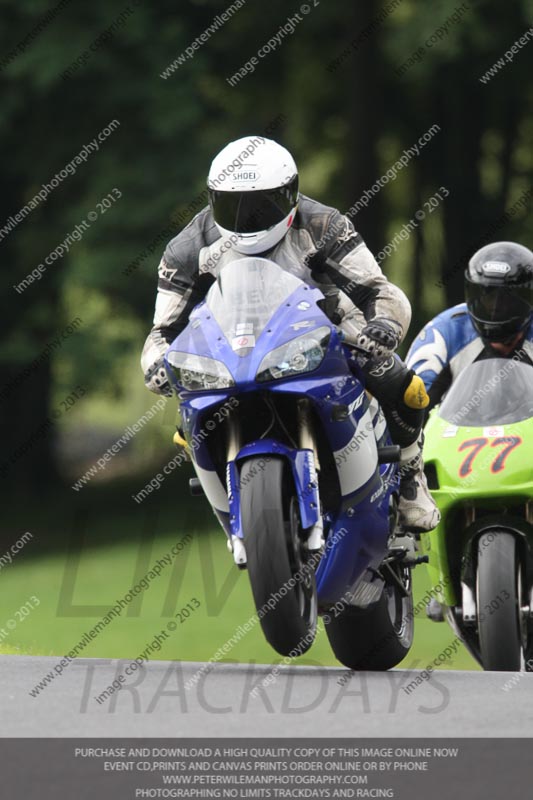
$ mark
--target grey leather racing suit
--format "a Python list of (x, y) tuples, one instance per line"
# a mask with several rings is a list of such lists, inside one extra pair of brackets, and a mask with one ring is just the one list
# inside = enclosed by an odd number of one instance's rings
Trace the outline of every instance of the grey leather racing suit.
[[(335, 309), (338, 303), (340, 324), (348, 343), (355, 341), (362, 327), (373, 319), (385, 319), (397, 329), (401, 338), (405, 337), (411, 318), (411, 306), (403, 291), (388, 281), (360, 235), (356, 233), (350, 220), (334, 209), (301, 195), (298, 208), (292, 225), (285, 236), (272, 250), (258, 255), (268, 258), (309, 284), (320, 288)], [(145, 343), (141, 359), (147, 388), (156, 393), (168, 393), (169, 386), (162, 360), (167, 347), (187, 325), (190, 312), (205, 296), (210, 285), (223, 266), (232, 260), (247, 257), (234, 249), (233, 237), (222, 237), (214, 222), (210, 208), (206, 206), (167, 246), (158, 269), (158, 289), (153, 327)], [(331, 258), (335, 264), (325, 262)]]

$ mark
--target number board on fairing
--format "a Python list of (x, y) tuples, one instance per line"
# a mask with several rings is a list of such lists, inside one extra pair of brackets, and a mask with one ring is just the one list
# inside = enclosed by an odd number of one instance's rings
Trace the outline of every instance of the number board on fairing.
[[(494, 438), (490, 444), (490, 448), (500, 448), (500, 450), (494, 453), (494, 457), (490, 465), (490, 469), (492, 473), (496, 473), (504, 471), (509, 454), (523, 442), (522, 438), (518, 436), (502, 436)], [(473, 464), (478, 455), (489, 443), (489, 439), (485, 437), (475, 437), (462, 442), (458, 449), (458, 452), (469, 451), (459, 467), (459, 477), (465, 477), (472, 473), (473, 469)]]

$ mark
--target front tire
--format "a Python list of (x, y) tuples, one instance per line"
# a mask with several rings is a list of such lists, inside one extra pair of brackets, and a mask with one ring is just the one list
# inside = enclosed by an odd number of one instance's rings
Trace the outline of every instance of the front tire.
[(337, 617), (333, 617), (325, 626), (326, 632), (336, 658), (345, 666), (353, 670), (371, 670), (382, 671), (390, 669), (395, 666), (407, 656), (413, 641), (414, 621), (411, 576), (411, 571), (405, 567), (397, 567), (398, 574), (407, 589), (407, 596), (403, 596), (395, 582), (387, 583), (379, 600), (376, 604), (367, 609), (362, 609), (346, 606)]
[(314, 571), (305, 565), (307, 551), (302, 541), (298, 508), (291, 472), (283, 459), (272, 457), (267, 460), (263, 458), (250, 458), (243, 463), (240, 475), (241, 497), (241, 518), (248, 569), (255, 604), (265, 638), (278, 653), (285, 656), (297, 656), (307, 651), (314, 640), (317, 620), (317, 598)]
[(519, 595), (520, 569), (515, 537), (510, 533), (499, 531), (492, 531), (481, 536), (478, 543), (478, 563), (476, 585), (479, 641), (482, 667), (486, 670), (499, 671), (520, 671), (522, 664), (522, 635), (520, 622), (521, 608), (521, 599)]

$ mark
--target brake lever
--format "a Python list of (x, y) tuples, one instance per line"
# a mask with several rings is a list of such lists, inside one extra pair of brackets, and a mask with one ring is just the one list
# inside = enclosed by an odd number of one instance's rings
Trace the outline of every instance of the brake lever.
[(350, 354), (350, 358), (356, 358), (356, 354), (364, 359), (369, 360), (373, 358), (374, 356), (373, 352), (356, 344), (346, 342), (346, 336), (343, 330), (339, 326), (335, 326), (337, 333), (342, 344), (349, 350)]
[(353, 344), (349, 344), (348, 347), (353, 351), (357, 351), (359, 355), (369, 359), (373, 358), (374, 356), (373, 352), (369, 350), (358, 345)]
[(354, 362), (361, 368), (375, 357), (373, 352), (360, 346), (351, 343), (345, 345), (349, 351), (349, 356), (348, 360)]

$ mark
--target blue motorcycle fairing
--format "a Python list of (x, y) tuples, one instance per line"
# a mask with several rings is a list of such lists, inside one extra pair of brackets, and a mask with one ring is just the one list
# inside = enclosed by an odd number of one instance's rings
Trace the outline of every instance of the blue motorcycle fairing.
[[(369, 579), (383, 581), (374, 574), (382, 559), (389, 535), (388, 524), (383, 527), (383, 516), (388, 514), (390, 496), (397, 488), (396, 467), (392, 463), (377, 469), (364, 488), (345, 499), (342, 511), (326, 529), (328, 540), (336, 539), (336, 546), (331, 548), (326, 547), (316, 572), (317, 591), (320, 605), (325, 608), (333, 604), (367, 572)], [(238, 463), (246, 458), (259, 455), (258, 469), (262, 469), (261, 458), (266, 464), (272, 455), (286, 458), (292, 470), (303, 529), (309, 528), (318, 521), (319, 496), (312, 452), (308, 450), (295, 451), (273, 440), (265, 439), (245, 446), (227, 466), (227, 481), (230, 513), (229, 522), (231, 534), (243, 539), (240, 508), (241, 480), (239, 474)], [(354, 530), (354, 509), (357, 509), (357, 531)], [(339, 583), (344, 588), (339, 592)]]
[(324, 608), (332, 605), (358, 582), (368, 569), (371, 575), (379, 566), (386, 551), (389, 534), (389, 507), (391, 495), (398, 490), (398, 471), (396, 463), (382, 466), (374, 474), (367, 484), (346, 503), (332, 525), (328, 537), (336, 536), (335, 547), (327, 549), (318, 566), (316, 573), (317, 591), (320, 605)]
[[(191, 446), (194, 466), (207, 497), (228, 535), (242, 536), (239, 501), (239, 477), (236, 461), (226, 463), (224, 454), (213, 453), (206, 440), (219, 407), (235, 398), (245, 404), (247, 397), (264, 394), (307, 399), (335, 462), (341, 495), (339, 505), (324, 515), (324, 531), (330, 541), (338, 540), (335, 546), (325, 551), (317, 570), (318, 603), (322, 607), (334, 603), (366, 576), (371, 576), (387, 552), (390, 496), (398, 487), (397, 464), (378, 466), (375, 430), (379, 429), (380, 443), (389, 444), (390, 439), (381, 414), (370, 408), (359, 368), (347, 361), (347, 352), (336, 330), (316, 304), (321, 293), (302, 284), (288, 295), (261, 330), (255, 329), (253, 345), (237, 352), (210, 311), (208, 302), (197, 307), (191, 316), (191, 323), (176, 339), (167, 352), (165, 359), (173, 352), (204, 356), (222, 361), (235, 380), (234, 386), (217, 390), (188, 392), (178, 385), (172, 372), (170, 376), (173, 385), (179, 388), (184, 433)], [(322, 361), (313, 371), (264, 382), (254, 380), (260, 365), (269, 352), (321, 326), (327, 326), (331, 332)], [(236, 460), (252, 455), (260, 458), (276, 452), (286, 458), (291, 467), (303, 527), (310, 527), (318, 517), (318, 488), (308, 489), (314, 469), (312, 452), (258, 437), (242, 446)], [(239, 277), (245, 266), (245, 260), (239, 262)], [(233, 322), (224, 328), (233, 334)], [(249, 279), (253, 287), (253, 271), (252, 267)], [(231, 263), (222, 270), (232, 270)], [(243, 312), (243, 323), (249, 317)], [(232, 413), (240, 414), (238, 406)]]
[[(226, 366), (236, 383), (243, 390), (248, 384), (255, 383), (256, 375), (263, 358), (271, 351), (320, 327), (329, 327), (338, 349), (341, 350), (340, 340), (333, 325), (315, 303), (324, 296), (319, 290), (302, 285), (291, 294), (286, 303), (274, 313), (268, 324), (260, 333), (253, 347), (244, 347), (242, 353), (233, 349), (232, 344), (226, 337), (206, 302), (201, 303), (191, 315), (189, 325), (174, 341), (167, 350), (164, 359), (165, 364), (171, 383), (178, 392), (183, 391), (176, 379), (168, 359), (171, 353), (188, 353), (218, 360)], [(304, 303), (308, 308), (297, 308)]]
[(256, 442), (249, 443), (240, 450), (234, 461), (227, 463), (227, 476), (231, 531), (233, 535), (243, 538), (240, 515), (240, 494), (242, 482), (239, 476), (238, 463), (254, 456), (260, 456), (267, 463), (271, 455), (284, 458), (290, 465), (295, 485), (296, 495), (298, 499), (302, 528), (306, 529), (312, 527), (320, 518), (320, 504), (318, 490), (318, 483), (312, 451), (308, 450), (296, 450), (274, 440), (265, 438)]
[[(185, 438), (190, 443), (201, 437), (209, 409), (222, 404), (234, 395), (243, 395), (250, 392), (267, 392), (273, 395), (292, 395), (311, 399), (328, 432), (328, 437), (333, 450), (342, 452), (346, 448), (357, 434), (357, 427), (368, 410), (369, 402), (363, 387), (349, 369), (344, 358), (337, 334), (333, 331), (322, 364), (312, 372), (262, 384), (248, 381), (233, 387), (205, 392), (180, 392), (180, 407)], [(196, 454), (196, 459), (200, 465), (209, 468), (211, 461), (209, 457), (203, 464), (203, 453), (200, 449)], [(369, 417), (366, 421), (367, 433), (372, 429)]]

